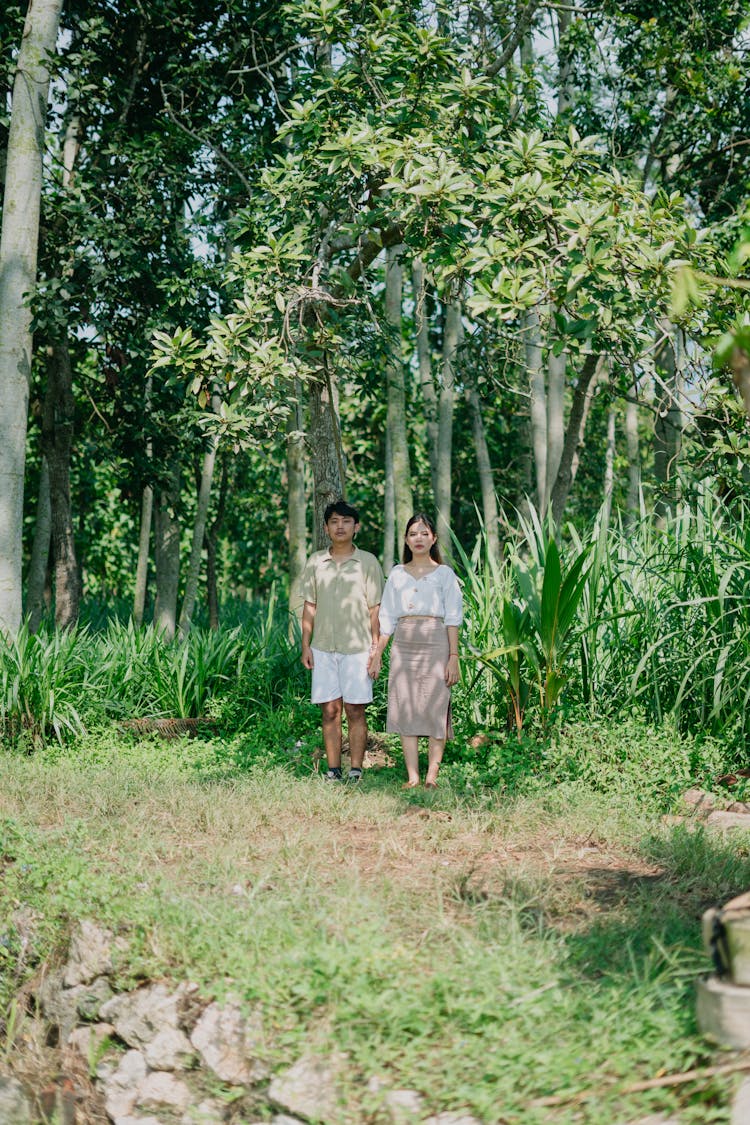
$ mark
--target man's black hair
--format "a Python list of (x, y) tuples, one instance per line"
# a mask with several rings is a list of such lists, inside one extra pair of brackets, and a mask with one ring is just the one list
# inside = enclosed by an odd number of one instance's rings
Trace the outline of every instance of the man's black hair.
[(335, 513), (341, 516), (353, 518), (355, 523), (360, 523), (358, 510), (344, 500), (340, 499), (327, 505), (324, 512), (324, 524), (328, 522), (331, 516)]

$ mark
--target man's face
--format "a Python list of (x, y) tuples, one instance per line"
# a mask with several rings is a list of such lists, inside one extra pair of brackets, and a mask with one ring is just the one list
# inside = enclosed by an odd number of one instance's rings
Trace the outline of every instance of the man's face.
[(344, 516), (334, 512), (330, 517), (326, 525), (326, 530), (330, 539), (333, 544), (343, 544), (352, 542), (354, 536), (359, 529), (359, 525), (351, 516)]

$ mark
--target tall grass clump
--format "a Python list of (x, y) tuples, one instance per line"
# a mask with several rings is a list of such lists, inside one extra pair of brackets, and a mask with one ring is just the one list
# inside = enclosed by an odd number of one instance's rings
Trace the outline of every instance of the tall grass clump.
[(182, 719), (209, 718), (226, 732), (236, 732), (266, 720), (276, 711), (286, 713), (286, 726), (306, 687), (294, 636), (290, 640), (288, 621), (273, 597), (243, 625), (216, 630), (194, 628), (183, 640), (167, 641), (157, 630), (112, 618), (98, 633), (88, 626), (60, 633), (46, 628), (32, 635), (24, 625), (15, 638), (0, 639), (0, 740), (32, 749), (52, 739), (63, 742), (91, 727), (131, 719)]
[(730, 757), (742, 751), (750, 733), (750, 518), (745, 508), (725, 508), (706, 490), (691, 505), (686, 503), (660, 528), (647, 518), (628, 528), (596, 522), (582, 533), (568, 528), (564, 536), (553, 536), (533, 512), (528, 520), (519, 519), (520, 536), (501, 564), (489, 559), (481, 537), (472, 557), (462, 554), (466, 622), (464, 633), (470, 657), (464, 688), (470, 687), (468, 708), (475, 723), (524, 731), (532, 715), (546, 726), (562, 714), (615, 719), (637, 715), (658, 724), (668, 720), (690, 736), (721, 738)]

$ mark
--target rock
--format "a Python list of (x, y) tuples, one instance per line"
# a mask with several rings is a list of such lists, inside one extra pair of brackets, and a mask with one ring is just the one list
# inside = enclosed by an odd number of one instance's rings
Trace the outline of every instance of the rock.
[(78, 1003), (82, 990), (81, 986), (70, 989), (63, 988), (63, 974), (59, 971), (45, 974), (37, 991), (37, 1000), (45, 1018), (59, 1029), (60, 1039), (65, 1042), (78, 1021)]
[(733, 1100), (731, 1111), (731, 1125), (747, 1125), (750, 1120), (750, 1078), (745, 1078), (742, 1082), (737, 1091)]
[(95, 1059), (105, 1041), (114, 1034), (114, 1026), (108, 1023), (97, 1023), (75, 1028), (68, 1037), (67, 1044), (75, 1050), (89, 1067), (93, 1059)]
[(315, 1120), (335, 1121), (339, 1115), (339, 1101), (335, 1078), (338, 1059), (327, 1061), (315, 1056), (303, 1056), (287, 1071), (273, 1078), (268, 1089), (269, 1101), (291, 1114)]
[(136, 1104), (147, 1108), (152, 1107), (164, 1106), (183, 1112), (187, 1110), (193, 1100), (191, 1090), (183, 1080), (168, 1072), (154, 1071), (146, 1075), (138, 1086)]
[(474, 1117), (461, 1111), (457, 1112), (448, 1111), (450, 1112), (443, 1112), (435, 1116), (431, 1116), (424, 1121), (423, 1125), (481, 1125), (481, 1123)]
[(140, 1085), (147, 1076), (148, 1070), (145, 1060), (138, 1050), (130, 1050), (124, 1054), (116, 1070), (106, 1079), (104, 1092), (106, 1112), (114, 1121), (131, 1114), (136, 1105)]
[(683, 803), (694, 810), (695, 814), (700, 815), (704, 815), (715, 808), (716, 801), (712, 794), (699, 788), (690, 788), (682, 796)]
[(113, 1024), (118, 1036), (131, 1047), (140, 1048), (151, 1042), (161, 1032), (168, 1029), (179, 1030), (182, 1005), (194, 990), (194, 986), (183, 984), (172, 990), (162, 983), (158, 983), (115, 996), (100, 1007), (99, 1016)]
[(181, 1120), (181, 1125), (224, 1125), (229, 1107), (224, 1103), (210, 1099), (206, 1099), (196, 1106), (190, 1107)]
[(144, 1056), (149, 1067), (159, 1071), (171, 1071), (189, 1068), (195, 1058), (195, 1053), (187, 1036), (180, 1029), (166, 1028), (154, 1037), (143, 1049)]
[(262, 1030), (259, 1017), (256, 1013), (246, 1019), (238, 1002), (230, 1000), (223, 1005), (214, 1002), (204, 1011), (193, 1030), (190, 1041), (207, 1067), (220, 1079), (233, 1085), (244, 1085), (254, 1083), (268, 1076), (268, 1068), (256, 1057), (262, 1042)]
[(736, 828), (750, 831), (750, 816), (743, 813), (731, 812), (720, 810), (713, 810), (708, 815), (705, 821), (706, 825), (710, 828), (726, 830)]
[(152, 1116), (146, 1116), (148, 1117), (127, 1115), (127, 1116), (114, 1119), (114, 1125), (167, 1125), (164, 1121)]
[(702, 1033), (722, 1045), (740, 1048), (750, 1047), (750, 988), (739, 986), (712, 976), (699, 980), (697, 984), (697, 1020)]
[(417, 1091), (409, 1089), (393, 1089), (383, 1093), (383, 1102), (388, 1111), (390, 1119), (395, 1125), (407, 1125), (420, 1119), (423, 1109), (423, 1098)]
[(68, 961), (64, 971), (63, 982), (66, 988), (89, 983), (99, 977), (113, 972), (112, 955), (112, 944), (114, 937), (111, 931), (101, 928), (88, 920), (82, 920), (72, 936)]
[(79, 986), (75, 989), (76, 997), (76, 1008), (80, 1017), (88, 1021), (94, 1021), (98, 1020), (100, 1010), (103, 1004), (113, 997), (113, 992), (109, 983), (105, 978), (101, 977), (88, 984)]
[(10, 1125), (32, 1125), (33, 1119), (29, 1102), (21, 1084), (15, 1078), (0, 1075), (0, 1122)]

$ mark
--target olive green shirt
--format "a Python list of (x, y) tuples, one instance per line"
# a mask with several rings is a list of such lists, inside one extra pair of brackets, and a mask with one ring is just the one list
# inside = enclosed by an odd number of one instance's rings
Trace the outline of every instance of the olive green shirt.
[(374, 555), (355, 547), (352, 556), (340, 562), (335, 562), (328, 549), (316, 552), (309, 558), (302, 576), (301, 589), (304, 600), (316, 606), (311, 645), (319, 650), (347, 655), (368, 650), (372, 642), (370, 610), (380, 604), (384, 581), (380, 563)]

